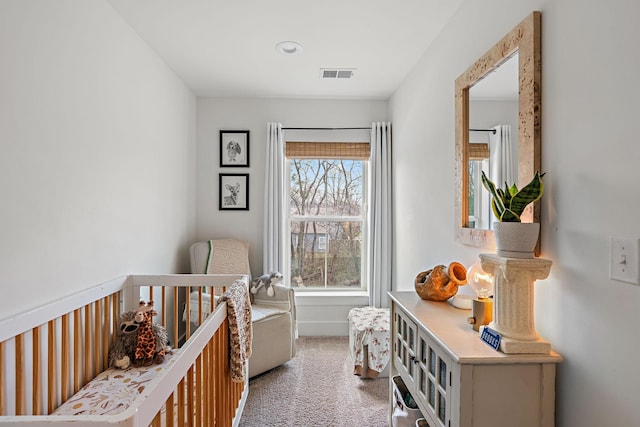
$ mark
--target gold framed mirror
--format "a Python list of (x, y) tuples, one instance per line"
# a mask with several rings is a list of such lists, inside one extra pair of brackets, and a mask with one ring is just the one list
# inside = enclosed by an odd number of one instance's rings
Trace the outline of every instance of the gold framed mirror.
[[(480, 221), (470, 220), (470, 203), (472, 213), (479, 198), (479, 191), (484, 191), (481, 183), (474, 179), (474, 161), (478, 160), (478, 156), (489, 157), (489, 150), (483, 145), (470, 143), (470, 90), (510, 60), (517, 61), (517, 108), (517, 133), (517, 143), (513, 155), (517, 162), (513, 176), (517, 176), (517, 183), (519, 187), (529, 182), (540, 167), (541, 123), (541, 13), (534, 11), (455, 80), (455, 158), (456, 162), (455, 233), (456, 241), (475, 246), (490, 247), (496, 245), (489, 220)], [(540, 222), (540, 206), (538, 201), (527, 208), (522, 216), (524, 222)], [(499, 124), (495, 127), (474, 130), (495, 133), (494, 129), (499, 129)], [(489, 216), (490, 209), (487, 202), (484, 208)], [(486, 224), (480, 229), (477, 224)], [(539, 252), (539, 242), (535, 253)]]

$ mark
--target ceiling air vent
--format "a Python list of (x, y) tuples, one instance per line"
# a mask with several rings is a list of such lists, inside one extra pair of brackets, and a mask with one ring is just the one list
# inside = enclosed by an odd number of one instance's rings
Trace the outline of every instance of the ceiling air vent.
[(337, 68), (330, 69), (326, 68), (322, 68), (320, 74), (322, 79), (349, 79), (353, 77), (355, 69)]

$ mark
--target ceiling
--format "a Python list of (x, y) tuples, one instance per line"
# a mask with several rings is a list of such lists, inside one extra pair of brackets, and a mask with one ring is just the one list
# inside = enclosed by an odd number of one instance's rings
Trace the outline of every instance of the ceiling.
[[(198, 96), (237, 97), (283, 97), (387, 99), (401, 83), (464, 0), (268, 0), (108, 0), (114, 9)], [(355, 68), (352, 79), (320, 79), (320, 68)], [(280, 41), (295, 41), (302, 45), (302, 51), (294, 55), (283, 55), (274, 47)]]

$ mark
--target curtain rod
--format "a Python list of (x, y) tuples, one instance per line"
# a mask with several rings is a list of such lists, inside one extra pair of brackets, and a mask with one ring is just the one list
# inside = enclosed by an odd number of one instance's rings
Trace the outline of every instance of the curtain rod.
[(492, 132), (490, 133), (494, 134), (496, 133), (496, 129), (469, 129), (469, 131), (480, 132)]
[(371, 127), (353, 127), (333, 128), (317, 128), (295, 127), (283, 127), (282, 130), (371, 130)]

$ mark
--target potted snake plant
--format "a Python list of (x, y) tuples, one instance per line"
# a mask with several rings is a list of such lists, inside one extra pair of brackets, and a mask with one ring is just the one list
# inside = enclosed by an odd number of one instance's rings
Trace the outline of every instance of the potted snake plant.
[(531, 181), (519, 190), (515, 183), (510, 186), (505, 182), (504, 188), (497, 187), (482, 171), (482, 182), (484, 187), (492, 196), (491, 206), (494, 214), (498, 221), (494, 223), (494, 231), (497, 248), (497, 255), (515, 258), (533, 258), (533, 254), (539, 235), (540, 223), (521, 223), (521, 216), (527, 206), (540, 199), (544, 191), (544, 185), (542, 179), (544, 175), (537, 172)]

